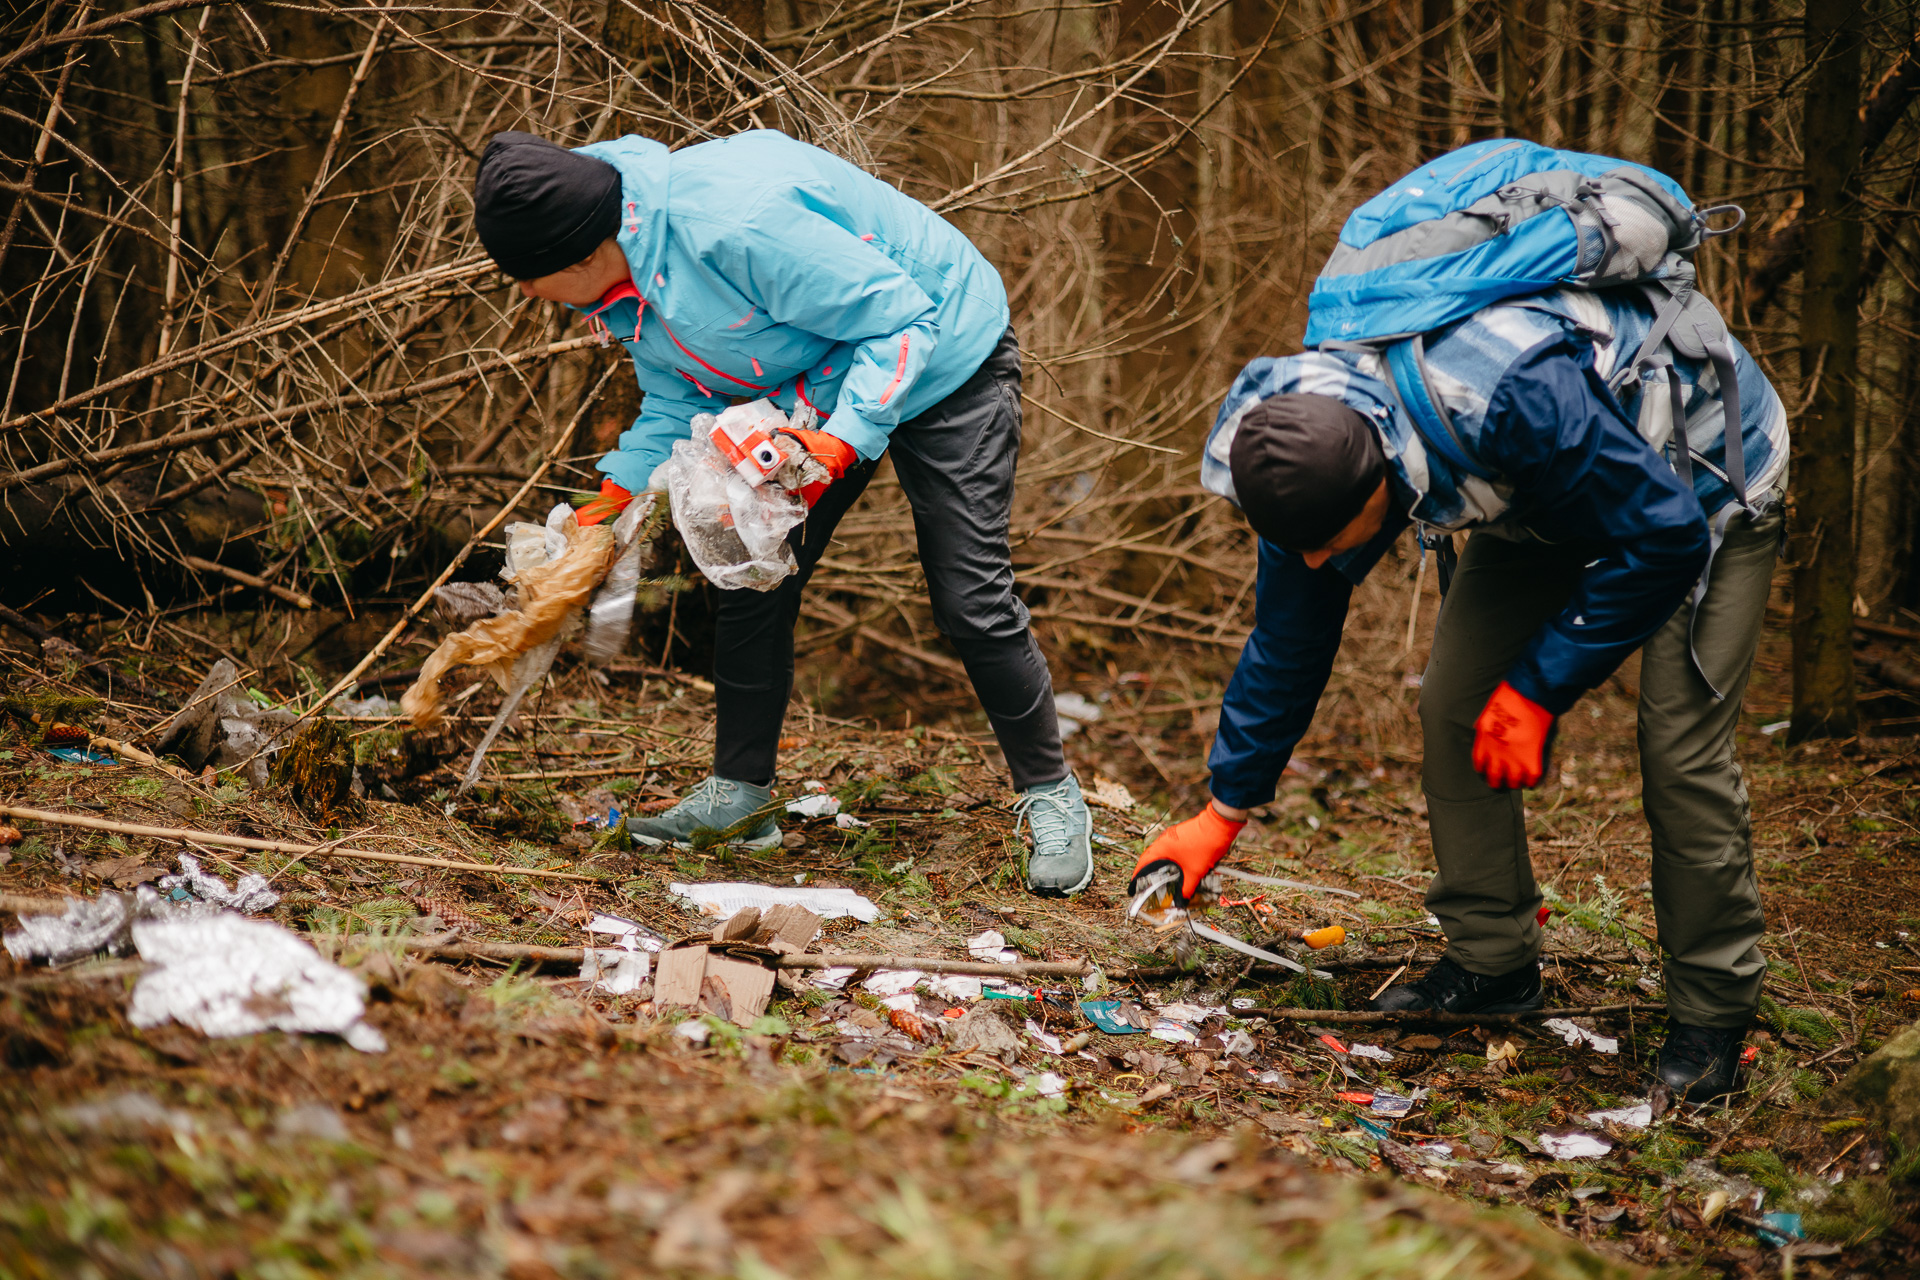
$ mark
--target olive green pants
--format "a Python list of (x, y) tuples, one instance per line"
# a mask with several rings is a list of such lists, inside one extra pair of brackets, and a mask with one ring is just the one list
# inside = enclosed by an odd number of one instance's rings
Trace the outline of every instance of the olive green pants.
[[(1756, 1010), (1766, 965), (1757, 945), (1764, 926), (1750, 843), (1747, 791), (1733, 753), (1734, 730), (1761, 628), (1782, 521), (1777, 505), (1761, 519), (1735, 514), (1709, 570), (1708, 587), (1696, 613), (1690, 599), (1643, 645), (1638, 730), (1644, 812), (1651, 831), (1654, 910), (1664, 959), (1669, 1014), (1678, 1021), (1708, 1027), (1744, 1026)], [(1448, 956), (1471, 973), (1501, 975), (1536, 959), (1540, 949), (1539, 896), (1528, 853), (1522, 791), (1493, 791), (1470, 765), (1475, 719), (1538, 628), (1564, 606), (1592, 549), (1554, 546), (1480, 533), (1467, 541), (1440, 614), (1419, 701), (1424, 741), (1423, 781), (1437, 870), (1425, 900), (1449, 939)]]

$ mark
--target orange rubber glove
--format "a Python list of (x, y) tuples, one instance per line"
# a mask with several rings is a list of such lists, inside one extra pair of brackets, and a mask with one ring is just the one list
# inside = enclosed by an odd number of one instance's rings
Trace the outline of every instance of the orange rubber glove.
[(1225, 818), (1209, 803), (1193, 818), (1167, 829), (1144, 850), (1134, 870), (1132, 882), (1136, 883), (1156, 864), (1171, 864), (1178, 867), (1183, 875), (1178, 900), (1182, 906), (1195, 895), (1202, 879), (1226, 856), (1232, 843), (1246, 823)]
[[(828, 471), (831, 479), (837, 480), (845, 475), (846, 471), (859, 462), (859, 456), (852, 446), (837, 437), (822, 431), (802, 429), (788, 429), (778, 432), (793, 440)], [(810, 509), (830, 484), (830, 480), (804, 486), (799, 492)]]
[(1544, 775), (1555, 717), (1502, 680), (1475, 723), (1476, 735), (1472, 753), (1472, 765), (1495, 790), (1535, 787)]
[(583, 527), (594, 525), (616, 516), (625, 509), (634, 496), (610, 478), (604, 478), (599, 495), (575, 511), (577, 523)]

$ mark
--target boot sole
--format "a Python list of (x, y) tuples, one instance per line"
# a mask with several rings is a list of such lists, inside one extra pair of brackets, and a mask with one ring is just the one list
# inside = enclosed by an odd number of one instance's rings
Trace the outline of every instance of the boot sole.
[[(689, 841), (656, 837), (630, 832), (631, 837), (636, 844), (655, 849), (670, 846), (674, 848), (691, 851), (693, 847)], [(781, 843), (782, 833), (777, 829), (765, 836), (732, 840), (723, 843), (755, 849), (767, 848)]]
[(1500, 1016), (1533, 1012), (1545, 1007), (1544, 994), (1540, 998), (1524, 1001), (1506, 1001), (1467, 1011), (1446, 1010), (1429, 1007), (1422, 1008), (1380, 1009), (1373, 1004), (1368, 1006), (1375, 1011), (1396, 1012), (1412, 1015), (1427, 1014), (1445, 1014), (1449, 1016)]
[(1029, 892), (1036, 896), (1058, 898), (1069, 897), (1085, 890), (1091, 883), (1095, 874), (1095, 868), (1089, 845), (1086, 858), (1086, 872), (1077, 883), (1065, 889), (1036, 887), (1030, 877), (1027, 888)]

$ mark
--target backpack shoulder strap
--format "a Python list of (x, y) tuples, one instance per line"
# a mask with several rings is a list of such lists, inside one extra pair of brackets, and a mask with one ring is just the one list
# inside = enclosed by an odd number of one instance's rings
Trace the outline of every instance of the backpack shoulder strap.
[(1415, 335), (1390, 343), (1383, 353), (1389, 374), (1389, 381), (1409, 416), (1409, 420), (1424, 440), (1459, 470), (1484, 480), (1492, 480), (1494, 472), (1469, 457), (1455, 432), (1450, 414), (1439, 397), (1432, 394), (1428, 378), (1422, 336)]

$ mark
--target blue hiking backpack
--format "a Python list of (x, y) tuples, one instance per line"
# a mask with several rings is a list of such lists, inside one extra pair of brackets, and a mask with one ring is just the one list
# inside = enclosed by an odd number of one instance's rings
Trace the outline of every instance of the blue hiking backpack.
[[(1493, 139), (1466, 146), (1419, 167), (1353, 211), (1310, 294), (1306, 346), (1371, 350), (1383, 356), (1395, 392), (1420, 436), (1458, 469), (1485, 479), (1490, 475), (1461, 449), (1444, 404), (1427, 387), (1422, 335), (1501, 300), (1554, 289), (1641, 288), (1656, 308), (1654, 325), (1632, 360), (1617, 367), (1608, 384), (1617, 395), (1630, 380), (1646, 381), (1680, 354), (1714, 363), (1728, 430), (1726, 479), (1742, 507), (1747, 507), (1738, 384), (1726, 324), (1712, 304), (1697, 292), (1693, 255), (1705, 241), (1738, 229), (1746, 214), (1735, 204), (1697, 209), (1677, 182), (1651, 169), (1613, 158), (1549, 148), (1518, 139)], [(1691, 484), (1692, 456), (1681, 428), (1673, 432), (1672, 462), (1683, 483)], [(1680, 379), (1667, 377), (1676, 425), (1686, 422)], [(1726, 227), (1709, 225), (1717, 212), (1737, 215)]]

